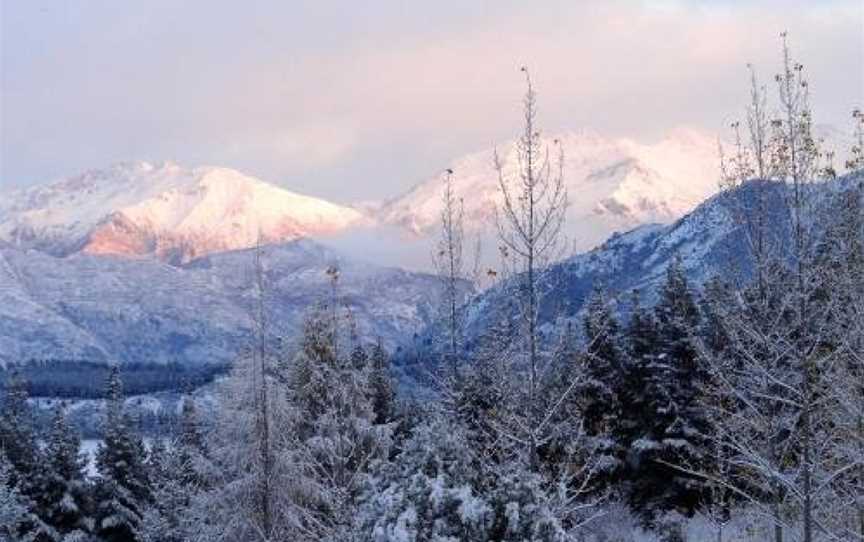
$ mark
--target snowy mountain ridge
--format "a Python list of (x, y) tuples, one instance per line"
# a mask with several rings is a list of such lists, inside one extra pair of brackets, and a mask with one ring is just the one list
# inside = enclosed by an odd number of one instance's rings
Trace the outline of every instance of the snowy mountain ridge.
[(319, 199), (297, 194), (228, 168), (211, 167), (185, 168), (173, 163), (130, 162), (118, 164), (102, 170), (93, 170), (45, 185), (14, 191), (0, 202), (0, 238), (17, 246), (36, 248), (54, 255), (64, 256), (76, 252), (133, 256), (154, 255), (166, 261), (181, 263), (210, 253), (252, 247), (260, 236), (265, 243), (289, 241), (302, 237), (327, 235), (342, 230), (363, 219), (358, 211)]
[[(58, 257), (75, 253), (114, 254), (130, 257), (152, 256), (177, 265), (205, 255), (254, 246), (260, 234), (265, 244), (289, 241), (302, 237), (321, 238), (369, 227), (396, 227), (422, 238), (434, 233), (441, 211), (441, 176), (424, 181), (402, 196), (377, 204), (363, 203), (347, 207), (293, 192), (232, 169), (210, 166), (187, 168), (172, 162), (154, 163), (139, 161), (122, 163), (41, 185), (9, 192), (0, 196), (0, 239), (21, 248), (34, 248)], [(576, 250), (590, 249), (616, 231), (623, 231), (648, 222), (668, 223), (678, 218), (714, 192), (717, 163), (716, 140), (700, 131), (680, 128), (658, 143), (645, 145), (626, 138), (606, 138), (588, 130), (569, 132), (545, 139), (561, 141), (566, 156), (565, 172), (570, 198), (568, 234)], [(489, 228), (499, 196), (492, 148), (453, 161), (456, 192), (464, 201), (467, 230), (477, 232)], [(509, 171), (516, 162), (512, 141), (499, 147)]]
[[(546, 136), (542, 141), (551, 151), (554, 141), (559, 141), (565, 154), (564, 175), (569, 197), (567, 234), (576, 250), (588, 250), (616, 231), (625, 231), (645, 223), (669, 223), (679, 218), (717, 191), (718, 145), (715, 137), (691, 128), (679, 128), (657, 143), (645, 144), (626, 138), (607, 138), (589, 130)], [(487, 149), (451, 162), (456, 196), (463, 200), (467, 230), (477, 232), (494, 226), (494, 209), (500, 202), (497, 172), (493, 167), (494, 149)], [(398, 224), (419, 235), (427, 235), (437, 227), (442, 208), (441, 197), (442, 177), (438, 175), (419, 184), (402, 196), (384, 203), (379, 210), (379, 220), (389, 224)], [(507, 174), (515, 174), (517, 157), (513, 141), (498, 147)]]
[[(697, 291), (713, 277), (721, 276), (746, 283), (754, 273), (746, 233), (740, 222), (740, 209), (753, 208), (756, 197), (763, 198), (768, 235), (778, 254), (789, 254), (792, 226), (784, 186), (776, 182), (759, 183), (752, 181), (732, 191), (716, 194), (671, 224), (646, 224), (626, 232), (614, 235), (592, 250), (564, 259), (543, 271), (539, 299), (539, 314), (541, 333), (546, 340), (554, 341), (568, 321), (580, 330), (584, 307), (597, 288), (603, 290), (622, 314), (628, 313), (633, 300), (631, 294), (638, 293), (642, 304), (650, 306), (656, 302), (656, 295), (670, 264), (677, 260)], [(467, 350), (482, 347), (490, 329), (507, 322), (518, 325), (515, 284), (512, 279), (498, 282), (473, 298), (466, 307), (465, 332)], [(827, 215), (837, 195), (864, 182), (864, 172), (856, 172), (812, 187), (813, 205)], [(440, 326), (434, 324), (419, 335), (420, 349), (433, 349), (444, 342), (439, 339)], [(399, 362), (409, 366), (424, 355), (402, 356)]]
[[(121, 163), (44, 184), (0, 194), (0, 240), (22, 248), (34, 248), (60, 257), (75, 253), (117, 254), (129, 257), (153, 256), (177, 265), (208, 254), (253, 247), (260, 236), (264, 243), (279, 243), (304, 237), (344, 241), (342, 249), (366, 258), (368, 251), (357, 238), (386, 247), (387, 264), (428, 270), (425, 255), (412, 255), (409, 244), (426, 243), (436, 235), (442, 208), (442, 174), (434, 174), (398, 197), (378, 202), (365, 201), (344, 205), (302, 195), (229, 168), (206, 166), (187, 168), (172, 162), (153, 163), (139, 161)], [(569, 198), (565, 233), (569, 248), (575, 252), (593, 249), (613, 234), (651, 223), (671, 224), (717, 192), (719, 158), (717, 137), (695, 128), (677, 127), (657, 142), (643, 143), (626, 137), (607, 137), (587, 129), (543, 136), (544, 143), (560, 142), (565, 155), (564, 176)], [(453, 160), (447, 169), (453, 169), (456, 197), (463, 199), (467, 232), (495, 245), (494, 210), (501, 200), (492, 147)], [(822, 126), (818, 130), (830, 150), (841, 151), (848, 146), (843, 132)], [(508, 176), (516, 172), (517, 159), (513, 140), (497, 146)]]

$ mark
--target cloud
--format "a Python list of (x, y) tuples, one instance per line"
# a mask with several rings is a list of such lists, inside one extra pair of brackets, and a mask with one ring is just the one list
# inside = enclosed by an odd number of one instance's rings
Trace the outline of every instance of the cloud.
[(626, 1), (466, 3), (448, 0), (410, 9), (395, 1), (345, 5), (254, 2), (240, 9), (233, 2), (179, 3), (155, 1), (144, 3), (46, 3), (38, 9), (4, 3), (0, 183), (32, 182), (123, 159), (174, 159), (190, 165), (209, 163), (236, 167), (293, 189), (341, 201), (392, 196), (458, 156), (508, 138), (518, 129), (522, 82), (517, 66), (529, 64), (539, 91), (541, 119), (547, 132), (587, 126), (608, 134), (655, 140), (675, 125), (690, 125), (716, 132), (741, 111), (746, 95), (746, 62), (753, 62), (767, 81), (778, 66), (780, 30), (789, 29), (794, 50), (810, 72), (818, 121), (842, 126), (852, 107), (864, 103), (863, 8), (859, 2)]
[(270, 131), (261, 131), (251, 130), (246, 133), (230, 134), (225, 144), (229, 157), (244, 157), (252, 159), (268, 160), (275, 156), (298, 170), (307, 170), (332, 164), (350, 154), (357, 144), (357, 140), (351, 126), (335, 122), (331, 123), (319, 122), (319, 123), (295, 126), (289, 129)]

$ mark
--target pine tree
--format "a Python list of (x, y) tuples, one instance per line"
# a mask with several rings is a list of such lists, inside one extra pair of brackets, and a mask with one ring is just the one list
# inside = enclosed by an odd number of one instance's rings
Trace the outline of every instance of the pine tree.
[[(598, 289), (589, 298), (582, 322), (583, 334), (581, 343), (568, 321), (556, 357), (562, 365), (553, 372), (554, 388), (553, 396), (564, 396), (560, 424), (562, 444), (572, 447), (577, 443), (585, 449), (581, 453), (593, 455), (592, 491), (611, 489), (616, 486), (622, 471), (624, 451), (614, 437), (623, 416), (620, 394), (627, 392), (621, 388), (621, 379), (625, 377), (625, 354), (619, 346), (621, 337), (619, 325), (602, 290)], [(566, 456), (580, 453), (577, 448), (558, 459), (573, 461)], [(566, 391), (575, 381), (576, 385), (571, 394)]]
[(584, 422), (589, 435), (601, 436), (606, 434), (610, 425), (621, 415), (618, 397), (617, 383), (622, 375), (623, 355), (618, 346), (619, 334), (619, 326), (602, 291), (598, 290), (594, 292), (587, 305), (583, 325), (586, 348), (585, 355), (585, 367), (586, 377), (579, 390), (582, 397)]
[(360, 344), (356, 344), (351, 353), (351, 364), (354, 369), (359, 370), (363, 370), (366, 368), (369, 361), (369, 356), (367, 350)]
[(390, 360), (379, 339), (372, 351), (370, 358), (371, 362), (368, 375), (374, 424), (380, 425), (393, 421), (395, 394), (390, 369)]
[[(391, 415), (388, 367), (383, 349), (372, 354), (372, 371), (357, 371), (348, 356), (340, 358), (334, 340), (340, 330), (332, 328), (339, 321), (326, 310), (312, 312), (307, 320), (302, 345), (294, 359), (289, 398), (294, 415), (290, 430), (293, 439), (292, 448), (288, 453), (290, 469), (297, 474), (291, 499), (297, 513), (294, 536), (298, 538), (337, 540), (350, 539), (358, 524), (356, 512), (362, 496), (368, 487), (371, 469), (376, 460), (388, 457), (391, 427), (374, 423)], [(376, 387), (371, 388), (370, 375), (376, 375)]]
[(676, 510), (691, 514), (704, 500), (705, 484), (698, 478), (683, 471), (704, 466), (707, 434), (710, 430), (700, 399), (700, 390), (706, 381), (707, 373), (702, 366), (693, 339), (699, 328), (700, 316), (696, 302), (680, 263), (676, 260), (669, 265), (653, 316), (649, 316), (638, 306), (634, 308), (628, 333), (630, 341), (630, 359), (629, 377), (623, 380), (643, 393), (624, 395), (622, 401), (628, 410), (635, 409), (635, 417), (622, 422), (620, 433), (628, 450), (630, 501), (645, 519), (652, 520), (656, 513), (666, 510)]
[(32, 488), (29, 487), (36, 473), (37, 460), (39, 456), (33, 426), (32, 413), (27, 401), (29, 397), (28, 389), (29, 385), (17, 370), (13, 370), (6, 381), (2, 405), (2, 416), (0, 416), (0, 449), (13, 467), (10, 478), (19, 489), (26, 494), (33, 494)]
[(62, 406), (56, 406), (51, 428), (46, 438), (43, 454), (45, 461), (40, 473), (37, 477), (38, 493), (34, 497), (37, 515), (56, 532), (59, 537), (75, 534), (80, 535), (90, 531), (92, 527), (92, 520), (90, 516), (89, 488), (83, 474), (84, 462), (80, 454), (80, 437), (68, 423)]
[(148, 457), (148, 469), (153, 497), (143, 516), (140, 534), (142, 542), (185, 542), (197, 534), (200, 523), (214, 524), (219, 522), (211, 520), (212, 510), (203, 509), (203, 504), (218, 474), (211, 463), (206, 437), (198, 416), (194, 401), (190, 396), (182, 399), (180, 424), (176, 435), (171, 440), (155, 439), (150, 446)]
[[(658, 403), (657, 413), (665, 426), (661, 441), (666, 450), (663, 459), (673, 465), (682, 464), (689, 469), (698, 468), (707, 470), (706, 444), (712, 433), (701, 399), (701, 394), (708, 380), (708, 373), (696, 348), (695, 337), (700, 328), (701, 316), (692, 291), (679, 261), (675, 259), (667, 270), (666, 281), (660, 291), (660, 299), (655, 309), (658, 335), (657, 377), (664, 379), (666, 388), (663, 400), (669, 404)], [(705, 484), (701, 479), (675, 472), (673, 467), (670, 478), (674, 493), (670, 505), (691, 514), (704, 500)]]
[(855, 108), (852, 113), (854, 125), (854, 142), (850, 150), (849, 157), (845, 164), (846, 169), (850, 172), (855, 172), (864, 169), (864, 112), (860, 109)]
[(97, 467), (101, 477), (97, 483), (95, 508), (96, 532), (108, 541), (136, 541), (144, 507), (151, 500), (151, 495), (145, 462), (146, 453), (142, 440), (131, 431), (129, 418), (125, 412), (122, 383), (117, 366), (113, 366), (109, 375), (106, 392), (106, 415), (104, 440), (97, 453)]
[(180, 433), (174, 444), (175, 456), (181, 470), (180, 479), (182, 485), (198, 490), (206, 488), (209, 482), (207, 472), (209, 465), (209, 454), (205, 437), (194, 399), (186, 397), (183, 402), (181, 413)]
[[(292, 489), (298, 483), (296, 474), (288, 465), (288, 452), (296, 443), (292, 429), (294, 417), (287, 398), (287, 385), (275, 376), (269, 355), (265, 351), (263, 367), (259, 354), (246, 353), (236, 360), (229, 375), (217, 386), (218, 408), (207, 443), (208, 462), (213, 461), (212, 474), (205, 476), (204, 492), (192, 500), (190, 516), (197, 519), (195, 540), (242, 540), (257, 541), (291, 539), (291, 530), (296, 521), (290, 500)], [(260, 417), (267, 415), (269, 427), (280, 428), (265, 440)], [(268, 385), (262, 387), (264, 378)], [(261, 405), (266, 402), (266, 411)]]
[(624, 335), (626, 339), (626, 358), (623, 365), (623, 373), (618, 389), (618, 398), (621, 405), (621, 414), (613, 428), (612, 435), (617, 446), (623, 449), (623, 458), (625, 462), (625, 472), (624, 477), (628, 487), (624, 488), (632, 502), (637, 508), (641, 505), (634, 496), (630, 485), (641, 477), (642, 470), (646, 468), (645, 449), (633, 446), (643, 436), (653, 419), (650, 409), (652, 402), (648, 387), (650, 374), (649, 369), (653, 361), (658, 342), (656, 324), (652, 314), (641, 305), (638, 292), (634, 292), (632, 297), (629, 320)]
[(364, 539), (391, 542), (406, 540), (491, 540), (490, 533), (494, 513), (486, 495), (490, 489), (481, 478), (480, 457), (459, 420), (451, 420), (436, 414), (427, 414), (404, 444), (398, 457), (383, 469), (364, 502)]
[(30, 511), (30, 504), (27, 499), (19, 490), (13, 476), (13, 466), (6, 457), (2, 450), (0, 450), (0, 540), (9, 541), (31, 542), (36, 538), (32, 530), (33, 522), (33, 515)]
[(35, 499), (39, 497), (40, 491), (39, 481), (43, 472), (41, 466), (45, 460), (41, 449), (37, 444), (31, 409), (28, 403), (29, 395), (29, 383), (14, 369), (5, 384), (0, 421), (0, 456), (4, 462), (7, 490), (7, 498), (14, 511), (20, 506), (26, 510), (25, 516), (17, 528), (18, 536), (26, 540), (52, 540), (58, 537), (57, 532), (38, 515)]

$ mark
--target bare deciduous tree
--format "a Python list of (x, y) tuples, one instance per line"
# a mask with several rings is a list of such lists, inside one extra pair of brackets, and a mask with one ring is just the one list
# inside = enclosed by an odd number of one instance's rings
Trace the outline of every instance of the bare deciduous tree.
[(442, 195), (441, 230), (433, 260), (438, 274), (442, 281), (443, 289), (443, 314), (446, 327), (447, 342), (445, 359), (452, 379), (458, 380), (460, 350), (462, 345), (463, 323), (464, 283), (467, 279), (465, 269), (463, 253), (465, 236), (463, 223), (464, 211), (463, 200), (456, 196), (454, 188), (453, 170), (448, 169), (445, 173)]
[(527, 88), (523, 103), (523, 131), (515, 146), (516, 158), (516, 170), (511, 170), (496, 150), (494, 166), (497, 172), (501, 203), (496, 210), (496, 221), (501, 248), (503, 268), (511, 275), (517, 301), (528, 374), (525, 382), (526, 412), (530, 413), (525, 428), (525, 442), (529, 465), (533, 469), (537, 469), (537, 451), (547, 416), (541, 411), (538, 397), (539, 379), (543, 363), (538, 325), (543, 273), (546, 267), (558, 254), (562, 240), (561, 235), (567, 204), (567, 193), (564, 181), (564, 165), (563, 150), (556, 140), (553, 156), (541, 137), (537, 123), (537, 111), (536, 96), (528, 69), (523, 67)]
[[(740, 192), (734, 197), (745, 198), (742, 205), (731, 205), (748, 239), (755, 280), (715, 305), (729, 342), (722, 353), (706, 353), (712, 360), (715, 393), (706, 406), (714, 413), (719, 441), (731, 469), (731, 476), (721, 482), (753, 504), (764, 506), (774, 525), (774, 542), (782, 542), (785, 528), (800, 523), (802, 541), (812, 542), (817, 532), (832, 535), (825, 515), (833, 478), (846, 467), (835, 463), (828, 443), (834, 437), (832, 379), (837, 356), (835, 318), (837, 298), (825, 290), (825, 268), (819, 261), (819, 243), (824, 227), (826, 207), (814, 188), (825, 169), (819, 166), (823, 156), (812, 133), (812, 120), (808, 102), (809, 89), (801, 63), (793, 62), (784, 32), (782, 37), (782, 72), (775, 77), (778, 91), (778, 116), (767, 123), (764, 93), (751, 76), (751, 102), (748, 112), (749, 139), (743, 143), (735, 123), (736, 145), (732, 159), (725, 162), (723, 172), (726, 185), (757, 184), (755, 204)], [(787, 210), (785, 224), (771, 223), (764, 196), (778, 193)], [(768, 238), (770, 227), (788, 232), (786, 244)]]

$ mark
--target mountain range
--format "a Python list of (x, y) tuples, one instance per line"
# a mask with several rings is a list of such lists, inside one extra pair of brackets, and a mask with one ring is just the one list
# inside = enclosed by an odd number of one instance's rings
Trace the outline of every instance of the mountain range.
[[(340, 268), (339, 291), (354, 317), (358, 337), (365, 341), (382, 340), (391, 351), (407, 345), (434, 323), (439, 287), (433, 275), (405, 270), (371, 257), (372, 249), (359, 243), (350, 250), (333, 250), (328, 240), (358, 232), (397, 228), (403, 237), (385, 239), (398, 261), (402, 238), (432, 244), (441, 210), (441, 175), (433, 175), (401, 196), (375, 204), (341, 205), (296, 193), (225, 167), (186, 168), (174, 163), (129, 162), (0, 195), (0, 364), (42, 360), (140, 365), (224, 366), (250, 343), (255, 295), (252, 268), (254, 245), (263, 244), (267, 312), (273, 335), (293, 337), (309, 306), (331, 294), (327, 269)], [(565, 176), (569, 193), (568, 236), (578, 251), (593, 247), (613, 235), (612, 239), (594, 250), (568, 259), (555, 269), (566, 270), (567, 302), (577, 303), (582, 286), (632, 272), (620, 267), (621, 254), (637, 252), (660, 267), (638, 274), (645, 277), (662, 268), (661, 247), (676, 235), (693, 240), (704, 229), (689, 225), (685, 236), (678, 220), (714, 192), (717, 165), (716, 140), (694, 130), (677, 130), (660, 142), (648, 146), (626, 139), (605, 138), (589, 131), (557, 135), (565, 153)], [(492, 148), (452, 161), (457, 196), (463, 199), (468, 233), (486, 235), (499, 197)], [(497, 296), (506, 297), (499, 284), (478, 296), (482, 306), (495, 307)], [(508, 171), (515, 167), (516, 158), (512, 142), (498, 148)], [(478, 310), (470, 325), (479, 329), (486, 317)]]
[[(208, 254), (253, 247), (256, 242), (277, 243), (303, 238), (324, 239), (357, 231), (397, 228), (407, 237), (431, 238), (435, 235), (441, 212), (441, 175), (433, 175), (404, 194), (382, 202), (352, 206), (304, 196), (229, 168), (211, 167), (186, 168), (174, 163), (129, 162), (91, 171), (49, 183), (0, 194), (0, 239), (16, 247), (36, 249), (58, 257), (75, 253), (112, 254), (128, 257), (151, 256), (177, 266)], [(714, 138), (694, 130), (680, 128), (658, 143), (646, 145), (627, 139), (605, 138), (588, 130), (545, 138), (546, 143), (559, 140), (565, 155), (565, 179), (569, 194), (568, 236), (575, 250), (590, 249), (616, 231), (624, 231), (645, 223), (667, 223), (683, 215), (716, 190), (717, 144)], [(481, 236), (488, 233), (499, 198), (497, 175), (493, 165), (493, 149), (487, 149), (453, 161), (456, 196), (464, 202), (467, 232)], [(507, 171), (517, 166), (513, 141), (499, 147)], [(383, 243), (399, 242), (389, 237)]]

